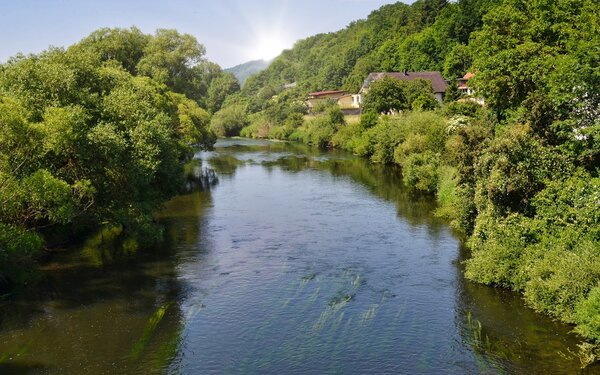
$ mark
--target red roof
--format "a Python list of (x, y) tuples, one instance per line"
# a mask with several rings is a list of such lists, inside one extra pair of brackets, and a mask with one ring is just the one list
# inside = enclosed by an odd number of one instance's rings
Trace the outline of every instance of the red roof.
[(474, 74), (470, 72), (468, 72), (468, 74), (467, 72), (463, 78), (465, 80), (467, 80), (475, 76), (474, 75)]
[(348, 91), (340, 90), (332, 90), (330, 91), (323, 91), (310, 93), (307, 95), (315, 97), (339, 94), (346, 94), (347, 92)]

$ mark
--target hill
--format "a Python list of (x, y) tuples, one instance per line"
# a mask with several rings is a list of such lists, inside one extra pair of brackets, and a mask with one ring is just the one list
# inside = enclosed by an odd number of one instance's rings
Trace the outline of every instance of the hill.
[(273, 60), (254, 60), (229, 68), (223, 70), (230, 73), (231, 73), (237, 78), (241, 85), (245, 84), (246, 79), (252, 75), (260, 72), (266, 69)]
[(255, 92), (266, 86), (276, 87), (289, 82), (295, 82), (306, 91), (312, 91), (341, 88), (356, 92), (367, 75), (374, 71), (443, 71), (446, 78), (454, 78), (462, 75), (471, 64), (471, 56), (466, 48), (471, 33), (480, 29), (483, 24), (483, 17), (492, 6), (499, 4), (500, 0), (464, 0), (457, 2), (442, 0), (420, 0), (410, 5), (399, 3), (384, 6), (372, 12), (367, 19), (352, 22), (346, 28), (336, 32), (316, 35), (297, 42), (292, 49), (284, 51), (267, 69), (251, 78), (245, 92)]

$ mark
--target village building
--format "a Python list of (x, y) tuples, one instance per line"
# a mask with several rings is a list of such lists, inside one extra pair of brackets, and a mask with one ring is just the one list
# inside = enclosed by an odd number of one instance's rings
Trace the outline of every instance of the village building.
[(468, 86), (468, 80), (474, 76), (474, 74), (469, 72), (464, 77), (460, 78), (459, 78), (457, 82), (459, 91), (464, 95), (472, 95), (474, 94), (474, 90)]
[(360, 109), (362, 104), (361, 99), (362, 99), (360, 94), (347, 94), (338, 99), (337, 103), (339, 107), (340, 107), (344, 114), (351, 115), (356, 114), (360, 114)]
[(313, 112), (314, 108), (322, 104), (326, 104), (328, 102), (332, 103), (336, 103), (343, 97), (347, 96), (349, 92), (342, 90), (332, 90), (328, 91), (322, 91), (309, 93), (306, 102), (309, 112)]
[(389, 77), (403, 81), (411, 81), (419, 79), (430, 81), (433, 88), (435, 98), (441, 103), (443, 102), (446, 90), (448, 86), (441, 73), (436, 71), (416, 72), (411, 72), (405, 71), (403, 72), (384, 72), (370, 73), (363, 85), (360, 91), (361, 96), (365, 95), (368, 91), (370, 85), (374, 82), (382, 79), (385, 77)]
[(475, 102), (481, 105), (485, 105), (485, 101), (483, 98), (475, 96), (476, 92), (473, 87), (469, 86), (468, 81), (474, 77), (474, 73), (468, 72), (464, 77), (460, 78), (457, 82), (458, 88), (461, 93), (464, 97), (459, 101), (470, 101)]

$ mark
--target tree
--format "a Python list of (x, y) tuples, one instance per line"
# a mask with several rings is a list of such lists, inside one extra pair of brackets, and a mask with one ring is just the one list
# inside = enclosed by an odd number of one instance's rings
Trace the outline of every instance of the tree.
[(444, 62), (444, 66), (443, 73), (444, 77), (448, 79), (454, 79), (463, 77), (467, 73), (470, 68), (472, 64), (472, 59), (470, 50), (468, 46), (461, 44), (456, 44), (450, 52), (446, 57)]
[(413, 108), (421, 110), (428, 110), (435, 109), (438, 105), (437, 100), (434, 98), (432, 85), (430, 81), (421, 79), (416, 79), (412, 81), (403, 81), (387, 76), (382, 79), (376, 81), (371, 84), (365, 98), (363, 106), (364, 112), (387, 113), (391, 112), (408, 110)]
[(210, 124), (211, 130), (219, 136), (238, 136), (241, 129), (249, 124), (249, 123), (245, 109), (241, 104), (236, 104), (224, 108), (217, 112), (213, 117)]
[[(208, 128), (209, 114), (185, 95), (172, 92), (163, 83), (149, 77), (132, 75), (118, 59), (136, 55), (139, 45), (119, 44), (119, 48), (93, 48), (92, 37), (86, 46), (79, 45), (65, 50), (55, 48), (37, 55), (19, 56), (0, 66), (0, 279), (7, 277), (17, 280), (21, 277), (8, 271), (4, 268), (27, 264), (44, 243), (38, 233), (46, 228), (68, 226), (72, 228), (91, 227), (104, 223), (123, 226), (131, 231), (144, 229), (144, 239), (152, 239), (161, 232), (152, 225), (152, 214), (165, 201), (179, 192), (184, 180), (183, 164), (193, 156), (192, 144), (198, 144), (205, 148), (211, 148), (215, 138)], [(102, 30), (97, 34), (113, 36), (129, 32)], [(101, 51), (119, 51), (114, 59)]]
[(364, 99), (363, 110), (367, 112), (373, 111), (377, 113), (388, 113), (392, 111), (400, 111), (409, 109), (409, 104), (406, 97), (405, 90), (405, 83), (394, 78), (389, 77), (385, 77), (372, 83)]
[(136, 67), (145, 53), (144, 51), (152, 36), (144, 34), (135, 26), (129, 29), (115, 28), (105, 28), (99, 29), (93, 32), (77, 44), (71, 48), (77, 49), (78, 48), (89, 49), (99, 54), (102, 61), (114, 60), (119, 62), (129, 73), (133, 74), (137, 73)]
[(221, 107), (225, 101), (226, 97), (239, 91), (241, 89), (238, 81), (232, 73), (223, 73), (211, 81), (206, 102), (208, 110), (212, 113), (217, 112)]
[(137, 65), (137, 71), (141, 74), (146, 75), (161, 83), (165, 84), (174, 91), (182, 93), (191, 98), (197, 100), (201, 98), (193, 83), (198, 79), (197, 75), (201, 72), (194, 68), (204, 61), (205, 47), (199, 43), (192, 35), (186, 34), (179, 34), (176, 30), (164, 29), (159, 29), (147, 44), (144, 50), (144, 55)]

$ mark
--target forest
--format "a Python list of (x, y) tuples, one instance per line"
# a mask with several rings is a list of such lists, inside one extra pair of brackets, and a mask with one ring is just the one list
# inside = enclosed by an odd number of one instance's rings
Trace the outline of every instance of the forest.
[[(228, 96), (212, 119), (210, 127), (219, 135), (292, 140), (327, 148), (342, 148), (375, 162), (401, 166), (404, 182), (417, 194), (432, 194), (438, 201), (437, 215), (446, 218), (463, 237), (472, 254), (465, 267), (469, 280), (521, 292), (529, 307), (575, 326), (575, 331), (590, 341), (580, 347), (585, 362), (593, 362), (600, 354), (600, 241), (600, 19), (600, 3), (590, 0), (531, 1), (517, 0), (421, 0), (409, 5), (399, 3), (382, 7), (365, 20), (353, 22), (340, 32), (317, 35), (300, 41), (273, 61), (269, 68), (249, 78), (240, 91)], [(437, 104), (427, 83), (406, 84), (392, 79), (375, 82), (366, 96), (361, 117), (345, 117), (334, 103), (315, 109), (320, 113), (308, 115), (304, 100), (310, 91), (343, 89), (356, 94), (370, 71), (440, 71), (450, 85), (444, 103)], [(469, 71), (476, 75), (469, 82), (485, 100), (485, 107), (460, 97), (455, 81)]]

